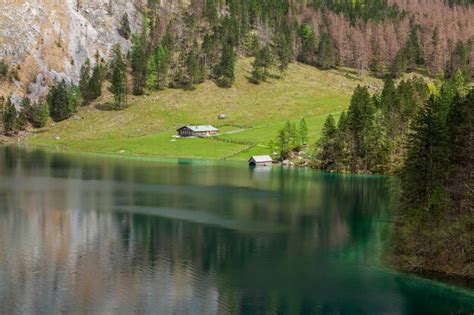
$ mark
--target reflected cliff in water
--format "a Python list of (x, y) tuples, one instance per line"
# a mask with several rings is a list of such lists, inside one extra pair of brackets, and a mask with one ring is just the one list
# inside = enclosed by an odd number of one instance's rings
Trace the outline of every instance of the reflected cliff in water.
[(387, 243), (390, 233), (390, 179), (385, 177), (350, 176), (277, 168), (250, 169), (240, 164), (183, 160), (160, 162), (68, 155), (3, 146), (0, 150), (0, 313), (27, 312), (43, 313), (60, 312), (141, 312), (165, 314), (288, 313), (445, 313), (474, 311), (474, 297), (425, 280), (398, 274), (380, 266), (378, 260)]

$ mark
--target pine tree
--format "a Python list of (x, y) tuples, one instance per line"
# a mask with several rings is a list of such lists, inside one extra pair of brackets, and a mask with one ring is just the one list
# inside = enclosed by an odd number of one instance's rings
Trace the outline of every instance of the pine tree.
[(127, 106), (127, 84), (126, 67), (120, 47), (117, 43), (112, 50), (113, 57), (111, 63), (111, 91), (114, 95), (114, 107), (117, 109), (121, 109)]
[(232, 86), (235, 80), (235, 56), (234, 47), (229, 43), (223, 44), (223, 49), (220, 63), (216, 72), (218, 75), (218, 82), (219, 86), (228, 88)]
[(467, 50), (462, 40), (458, 41), (454, 50), (451, 54), (451, 57), (447, 65), (446, 74), (446, 78), (453, 78), (456, 74), (456, 72), (461, 71), (465, 76), (469, 76), (469, 67)]
[(448, 158), (447, 141), (447, 131), (445, 121), (445, 110), (439, 98), (431, 96), (426, 105), (420, 112), (414, 122), (413, 128), (413, 132), (408, 139), (408, 152), (401, 175), (402, 183), (402, 202), (405, 210), (415, 210), (421, 208), (427, 210), (431, 209), (439, 191), (442, 186)]
[(102, 95), (102, 84), (101, 71), (101, 67), (99, 63), (97, 63), (94, 68), (92, 74), (92, 75), (88, 83), (88, 85), (90, 93), (90, 99), (91, 101), (95, 100)]
[(324, 125), (321, 138), (316, 144), (317, 152), (316, 156), (320, 163), (320, 167), (324, 169), (330, 168), (336, 163), (337, 159), (337, 150), (336, 146), (337, 142), (337, 129), (335, 121), (333, 116), (329, 115), (326, 119)]
[(125, 39), (129, 39), (131, 34), (130, 22), (129, 21), (128, 14), (126, 13), (124, 13), (121, 20), (119, 32)]
[(63, 80), (56, 85), (52, 87), (48, 94), (49, 111), (52, 119), (56, 122), (64, 120), (70, 117), (72, 113), (70, 106), (68, 95), (68, 87), (65, 81)]
[(38, 128), (42, 128), (46, 125), (49, 115), (50, 115), (48, 105), (45, 101), (40, 101), (39, 103), (31, 105), (25, 110), (28, 121), (32, 124), (33, 127)]
[(259, 84), (267, 79), (270, 75), (270, 68), (274, 65), (274, 61), (272, 53), (269, 47), (265, 46), (257, 52), (253, 65), (253, 69), (252, 74), (249, 80), (250, 82), (255, 84)]
[(145, 52), (145, 40), (144, 35), (140, 36), (133, 36), (133, 44), (131, 54), (131, 64), (133, 83), (133, 95), (142, 95), (146, 82), (146, 72), (147, 60)]
[(321, 38), (319, 44), (317, 54), (317, 65), (322, 69), (328, 69), (332, 68), (336, 66), (336, 50), (332, 39), (328, 33), (324, 33)]
[(298, 34), (299, 33), (301, 44), (301, 52), (297, 59), (300, 61), (309, 64), (315, 64), (316, 39), (313, 28), (309, 24), (305, 24), (300, 27)]
[(369, 154), (368, 150), (369, 146), (367, 139), (368, 132), (369, 132), (373, 125), (373, 119), (375, 110), (369, 93), (367, 87), (358, 86), (355, 90), (350, 103), (347, 119), (353, 138), (353, 143), (352, 154), (354, 158), (354, 162), (358, 162), (357, 159), (361, 159), (362, 163)]
[(8, 97), (6, 103), (4, 107), (3, 119), (4, 131), (5, 135), (11, 135), (16, 131), (17, 125), (17, 112), (15, 106)]
[(306, 145), (308, 142), (308, 128), (304, 117), (302, 118), (301, 119), (299, 125), (299, 130), (298, 130), (300, 137), (301, 143), (302, 145)]
[(88, 105), (92, 99), (92, 93), (89, 86), (91, 78), (90, 75), (91, 68), (90, 65), (90, 61), (91, 60), (87, 59), (82, 66), (80, 72), (79, 88), (83, 99), (83, 105)]
[(152, 88), (158, 90), (162, 90), (166, 88), (168, 84), (168, 80), (170, 64), (170, 58), (168, 50), (162, 45), (158, 45), (149, 61), (148, 68), (149, 77), (148, 85)]
[(288, 68), (291, 61), (291, 56), (292, 54), (290, 45), (288, 37), (288, 35), (284, 33), (281, 33), (277, 38), (278, 42), (277, 43), (277, 48), (276, 50), (278, 58), (278, 69), (280, 73), (281, 77), (286, 72)]
[(407, 62), (409, 70), (414, 70), (417, 65), (421, 65), (425, 62), (423, 60), (422, 51), (419, 43), (418, 32), (421, 26), (417, 25), (411, 29), (405, 48), (405, 55), (407, 59)]

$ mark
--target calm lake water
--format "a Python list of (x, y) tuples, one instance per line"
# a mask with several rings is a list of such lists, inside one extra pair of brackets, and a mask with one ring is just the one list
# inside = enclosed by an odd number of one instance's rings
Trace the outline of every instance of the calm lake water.
[(32, 313), (85, 312), (92, 313), (217, 314), (461, 314), (474, 312), (474, 292), (399, 273), (383, 267), (378, 262), (390, 236), (390, 178), (340, 175), (275, 167), (251, 170), (245, 164), (179, 160), (162, 162), (68, 155), (0, 146), (0, 313)]

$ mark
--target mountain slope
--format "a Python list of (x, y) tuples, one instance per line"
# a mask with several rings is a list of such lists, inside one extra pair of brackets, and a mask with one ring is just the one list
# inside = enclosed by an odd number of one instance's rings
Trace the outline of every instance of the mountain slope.
[[(221, 158), (245, 158), (248, 154), (236, 154), (242, 150), (252, 148), (252, 153), (269, 153), (265, 147), (287, 120), (299, 120), (302, 116), (307, 120), (310, 131), (310, 143), (315, 141), (327, 114), (340, 112), (346, 108), (354, 87), (358, 84), (368, 84), (374, 89), (381, 85), (379, 80), (366, 76), (357, 76), (348, 71), (342, 70), (321, 71), (309, 66), (298, 64), (291, 64), (288, 72), (284, 79), (270, 81), (259, 86), (249, 83), (247, 77), (251, 70), (251, 59), (240, 59), (237, 64), (236, 81), (235, 85), (229, 89), (218, 88), (211, 80), (197, 86), (197, 90), (189, 91), (170, 89), (142, 97), (130, 98), (130, 107), (122, 111), (101, 111), (97, 105), (80, 109), (76, 116), (66, 121), (53, 124), (29, 138), (28, 143), (94, 152), (175, 157)], [(223, 137), (235, 143), (197, 139), (174, 139), (175, 129), (186, 124), (214, 124), (222, 127)], [(227, 119), (222, 121), (218, 120), (218, 114), (227, 114)], [(104, 103), (109, 96), (105, 96), (99, 103)]]

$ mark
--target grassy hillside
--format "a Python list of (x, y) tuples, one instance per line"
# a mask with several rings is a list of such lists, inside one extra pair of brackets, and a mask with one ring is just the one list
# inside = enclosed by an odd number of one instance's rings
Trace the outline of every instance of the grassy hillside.
[[(300, 64), (292, 64), (285, 78), (264, 83), (258, 86), (248, 83), (247, 78), (251, 69), (251, 59), (240, 59), (237, 65), (235, 85), (229, 89), (218, 88), (213, 82), (207, 82), (198, 86), (195, 91), (166, 90), (143, 97), (129, 99), (130, 107), (122, 111), (104, 111), (92, 106), (81, 108), (73, 118), (59, 123), (52, 123), (45, 129), (29, 137), (27, 143), (38, 145), (45, 145), (91, 152), (168, 157), (181, 157), (227, 159), (245, 159), (252, 154), (268, 154), (267, 144), (287, 120), (299, 120), (302, 116), (307, 120), (311, 143), (317, 140), (326, 115), (339, 113), (347, 107), (352, 91), (357, 84), (369, 85), (375, 88), (382, 84), (379, 80), (369, 77), (356, 75), (345, 69), (322, 71)], [(176, 128), (186, 124), (212, 124), (221, 127), (221, 135), (215, 139), (178, 139), (174, 137)], [(226, 114), (227, 120), (218, 120), (218, 114)]]

